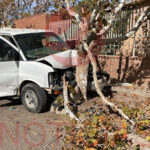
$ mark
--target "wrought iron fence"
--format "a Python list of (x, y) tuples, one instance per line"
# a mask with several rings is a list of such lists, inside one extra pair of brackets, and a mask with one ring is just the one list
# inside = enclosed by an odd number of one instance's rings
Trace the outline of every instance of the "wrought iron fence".
[[(147, 22), (143, 23), (141, 27), (139, 29), (126, 43), (126, 45), (125, 46), (125, 41), (122, 41), (118, 43), (108, 43), (104, 48), (102, 52), (102, 54), (109, 55), (116, 55), (117, 50), (118, 51), (121, 51), (121, 48), (126, 46), (127, 47), (132, 48), (132, 56), (138, 55), (138, 50), (140, 54), (141, 52), (142, 51), (146, 53), (147, 53), (145, 49), (149, 47), (148, 43), (145, 44), (145, 39), (150, 39), (150, 20), (147, 20)], [(143, 8), (126, 9), (121, 12), (120, 13), (117, 17), (116, 20), (113, 25), (110, 29), (106, 34), (106, 39), (114, 39), (121, 37), (130, 31), (135, 25), (137, 20), (141, 14), (146, 8), (147, 7), (141, 7)], [(109, 19), (110, 16), (109, 12), (106, 16), (106, 19)]]
[(53, 22), (49, 24), (49, 29), (51, 30), (61, 37), (64, 38), (65, 35), (65, 40), (70, 41), (74, 40), (78, 40), (80, 37), (79, 25), (73, 22), (73, 19), (69, 19), (71, 20), (64, 20), (56, 22)]
[[(124, 35), (130, 31), (134, 26), (138, 18), (141, 14), (146, 8), (147, 7), (140, 7), (142, 8), (138, 8), (130, 9), (132, 8), (125, 9), (122, 11), (120, 13), (117, 17), (116, 20), (113, 25), (103, 38), (107, 39), (111, 39), (118, 38)], [(50, 23), (50, 25), (49, 26), (52, 31), (64, 38), (64, 35), (67, 41), (77, 40), (80, 39), (80, 34), (79, 25), (73, 22), (73, 20), (64, 20), (62, 21)], [(135, 42), (129, 43), (131, 45), (132, 43), (133, 47), (135, 47), (137, 39), (149, 38), (150, 36), (150, 20), (146, 20), (148, 21), (142, 25), (136, 34), (130, 38), (134, 39)], [(116, 52), (121, 50), (122, 45), (124, 44), (123, 41), (121, 42), (113, 43), (105, 45), (105, 46), (101, 52), (102, 54), (109, 55), (116, 55)], [(111, 14), (109, 13), (105, 16), (106, 20), (107, 20), (110, 18)], [(127, 2), (135, 1), (137, 0), (128, 0)], [(133, 51), (133, 56), (134, 54), (135, 53)], [(132, 50), (135, 51), (134, 48)]]

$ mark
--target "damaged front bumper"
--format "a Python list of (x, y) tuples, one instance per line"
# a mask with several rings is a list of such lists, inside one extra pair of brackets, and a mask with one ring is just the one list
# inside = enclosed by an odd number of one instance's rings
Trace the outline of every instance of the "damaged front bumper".
[[(48, 93), (49, 94), (58, 95), (62, 92), (63, 88), (64, 87), (57, 87), (53, 88), (45, 89)], [(104, 91), (108, 88), (106, 87), (110, 87), (111, 86), (107, 83), (109, 82), (103, 82), (102, 80), (98, 80), (99, 88), (103, 91)], [(87, 91), (96, 91), (96, 89), (94, 81), (90, 82), (89, 82), (87, 87)]]
[[(102, 80), (98, 80), (98, 84), (100, 89), (103, 90), (107, 89), (105, 88), (111, 86), (107, 83), (109, 82), (103, 82)], [(89, 91), (96, 91), (96, 89), (94, 81), (93, 81), (89, 83), (87, 89)]]

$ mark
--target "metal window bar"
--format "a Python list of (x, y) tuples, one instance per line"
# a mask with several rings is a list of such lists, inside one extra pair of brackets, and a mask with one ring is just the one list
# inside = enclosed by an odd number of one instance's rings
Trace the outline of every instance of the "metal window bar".
[[(144, 8), (141, 9), (137, 8), (135, 9), (133, 9), (123, 10), (119, 16), (118, 18), (117, 16), (117, 22), (121, 21), (119, 22), (121, 23), (117, 23), (117, 26), (110, 28), (110, 30), (102, 37), (105, 39), (116, 38), (121, 36), (125, 34), (135, 25), (137, 17), (135, 16), (139, 16), (140, 13), (146, 9)], [(62, 33), (64, 30), (67, 38), (67, 40), (78, 40), (80, 37), (79, 25), (74, 23), (73, 24), (73, 20), (64, 20), (59, 22), (60, 24), (61, 29), (62, 27)], [(120, 49), (122, 42), (118, 43), (108, 44), (109, 45), (105, 46), (105, 50), (111, 49), (109, 50), (111, 51), (114, 46), (116, 50), (114, 51), (120, 50)], [(150, 20), (148, 21), (147, 22), (147, 27), (146, 25), (147, 31), (143, 35), (138, 38), (149, 37), (150, 35)], [(50, 24), (50, 28), (57, 34), (57, 29), (59, 26), (57, 22)], [(106, 20), (107, 19), (110, 18), (110, 13), (109, 13), (105, 15)], [(142, 31), (139, 31), (143, 33), (142, 30), (143, 29), (139, 29)], [(135, 37), (134, 35), (134, 38), (137, 38), (137, 36)], [(105, 53), (107, 53), (106, 51)]]

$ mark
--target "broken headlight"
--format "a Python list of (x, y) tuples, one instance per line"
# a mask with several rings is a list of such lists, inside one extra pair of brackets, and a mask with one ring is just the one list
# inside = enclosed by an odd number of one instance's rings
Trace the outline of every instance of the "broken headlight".
[(54, 72), (50, 72), (48, 75), (49, 86), (50, 88), (54, 88), (55, 86), (55, 78), (54, 80), (55, 73)]

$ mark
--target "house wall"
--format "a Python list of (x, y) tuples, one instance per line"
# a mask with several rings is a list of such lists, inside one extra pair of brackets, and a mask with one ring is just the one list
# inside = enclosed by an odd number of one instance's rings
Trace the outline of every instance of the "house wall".
[(138, 84), (139, 86), (146, 87), (144, 88), (150, 87), (150, 55), (145, 57), (129, 57), (111, 56), (105, 56), (99, 55), (98, 58), (99, 63), (101, 68), (102, 69), (111, 75), (110, 76), (110, 77), (115, 79), (119, 81), (125, 82), (134, 83)]
[(27, 17), (17, 20), (14, 21), (15, 27), (18, 28), (25, 28), (40, 29), (47, 29), (49, 28), (49, 24), (52, 22), (54, 22), (58, 21), (63, 20), (63, 18), (60, 14), (59, 16), (57, 15), (52, 15), (44, 13), (45, 14), (40, 14), (32, 16)]
[(41, 29), (45, 29), (46, 27), (46, 14), (41, 14), (39, 15), (27, 17), (14, 21), (15, 27), (18, 28), (26, 28)]

